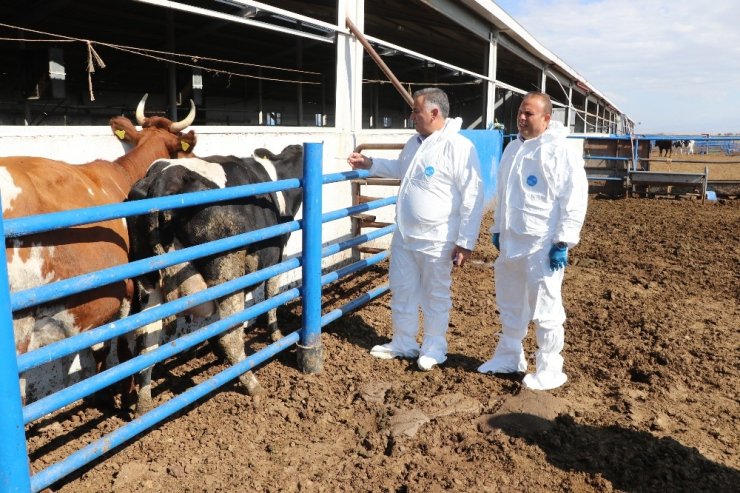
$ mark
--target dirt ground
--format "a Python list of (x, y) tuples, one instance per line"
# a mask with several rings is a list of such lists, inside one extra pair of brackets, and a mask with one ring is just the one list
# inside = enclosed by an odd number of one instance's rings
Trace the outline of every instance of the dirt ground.
[[(342, 491), (395, 492), (628, 492), (736, 491), (740, 482), (740, 308), (740, 200), (702, 204), (696, 200), (591, 199), (581, 244), (573, 250), (563, 286), (567, 314), (565, 360), (568, 384), (548, 393), (522, 389), (520, 376), (478, 375), (476, 368), (490, 357), (500, 326), (493, 296), (492, 264), (497, 254), (490, 241), (487, 216), (473, 261), (455, 273), (448, 362), (430, 372), (419, 372), (412, 360), (377, 361), (367, 353), (374, 344), (387, 342), (391, 332), (388, 294), (329, 326), (323, 332), (324, 372), (305, 376), (297, 369), (295, 351), (289, 350), (256, 371), (268, 394), (257, 407), (232, 384), (54, 486), (55, 491), (75, 493), (97, 492)], [(123, 416), (79, 404), (59, 415), (33, 424), (27, 429), (33, 468), (49, 465), (124, 422)], [(190, 360), (174, 359), (155, 371), (157, 398), (164, 399), (223, 369), (223, 364), (203, 348)], [(331, 287), (325, 294), (325, 307), (334, 307), (387, 280), (382, 266)], [(282, 310), (286, 332), (300, 324), (297, 310)], [(264, 333), (256, 329), (246, 340), (252, 348), (264, 346)], [(534, 342), (530, 333), (525, 345), (531, 354)]]

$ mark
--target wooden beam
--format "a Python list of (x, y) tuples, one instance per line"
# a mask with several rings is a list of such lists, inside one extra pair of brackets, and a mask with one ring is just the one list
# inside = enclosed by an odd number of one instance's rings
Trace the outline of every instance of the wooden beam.
[(372, 47), (368, 41), (351, 20), (348, 16), (346, 22), (347, 26), (360, 42), (373, 60), (388, 78), (399, 93), (411, 108), (413, 108), (414, 103), (412, 95), (405, 89), (390, 69)]

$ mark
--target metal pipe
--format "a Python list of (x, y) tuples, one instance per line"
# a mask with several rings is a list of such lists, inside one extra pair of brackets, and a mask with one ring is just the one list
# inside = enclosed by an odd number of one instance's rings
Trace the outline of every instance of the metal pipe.
[[(239, 363), (226, 369), (202, 383), (169, 400), (142, 416), (106, 435), (80, 450), (72, 454), (65, 459), (46, 468), (32, 477), (31, 482), (34, 491), (38, 491), (48, 486), (113, 449), (210, 393), (275, 355), (293, 345), (299, 339), (296, 331), (255, 353)], [(280, 304), (289, 301), (298, 294), (298, 290), (294, 289), (280, 295)]]
[[(259, 273), (253, 273), (174, 301), (56, 342), (30, 352), (18, 356), (18, 372), (22, 372), (119, 336), (159, 319), (184, 311), (192, 307), (258, 283), (268, 278), (299, 267), (298, 261), (294, 259), (285, 261)], [(196, 245), (155, 257), (108, 269), (118, 273), (110, 279), (118, 280), (135, 277), (150, 271), (193, 260), (200, 257), (219, 253), (259, 241), (295, 231), (301, 228), (297, 220), (292, 222), (241, 235), (241, 240), (234, 242), (230, 237), (201, 245)], [(394, 204), (396, 200), (395, 196), (325, 213), (321, 219), (322, 224), (363, 212)], [(365, 234), (357, 238), (325, 247), (322, 251), (322, 258), (390, 233), (395, 225)], [(59, 290), (66, 292), (59, 284), (88, 284), (87, 282), (78, 280), (72, 283), (65, 280), (54, 284), (58, 287), (49, 291), (55, 293)], [(95, 274), (88, 274), (77, 278), (85, 277), (89, 278)], [(335, 175), (325, 175), (326, 179)]]
[[(10, 306), (10, 293), (5, 248), (0, 255), (0, 397), (0, 441), (0, 492), (31, 492), (29, 462), (26, 444), (25, 430), (22, 419), (22, 405), (18, 374), (12, 313)], [(5, 239), (2, 216), (0, 218), (0, 238)]]
[[(240, 375), (295, 344), (300, 340), (299, 331), (296, 331), (250, 356), (241, 362), (224, 370), (218, 374), (202, 383), (167, 401), (151, 411), (94, 442), (63, 460), (39, 472), (30, 479), (34, 492), (46, 487), (146, 430)], [(345, 313), (354, 310), (388, 291), (387, 283), (376, 288), (320, 318), (321, 327), (335, 320)], [(384, 260), (388, 255), (387, 251), (346, 267), (343, 276)], [(274, 298), (277, 303), (282, 304), (294, 299), (300, 292), (296, 289), (292, 289)], [(321, 277), (321, 286), (336, 279), (330, 274)], [(252, 315), (257, 316), (255, 304), (250, 311)], [(264, 302), (258, 305), (268, 304)]]
[(27, 353), (18, 356), (18, 371), (22, 372), (62, 357), (67, 356), (100, 343), (120, 336), (160, 319), (180, 313), (188, 309), (230, 294), (234, 292), (265, 281), (270, 278), (300, 267), (300, 262), (296, 259), (291, 259), (272, 266), (206, 289), (183, 298), (172, 301), (135, 314), (120, 320), (115, 321), (61, 340)]
[[(167, 63), (167, 81), (168, 85), (167, 98), (167, 105), (169, 112), (169, 118), (174, 122), (179, 120), (177, 113), (177, 92), (176, 65), (173, 63)], [(166, 14), (166, 49), (170, 52), (175, 52), (174, 10), (168, 10)]]
[(322, 205), (322, 167), (323, 143), (304, 143), (303, 201), (302, 270), (302, 296), (303, 300), (301, 340), (299, 345), (298, 364), (305, 373), (320, 373), (323, 367), (321, 341), (321, 293)]
[(414, 103), (412, 95), (404, 88), (389, 68), (373, 48), (365, 37), (354, 24), (348, 16), (346, 22), (347, 26), (360, 42), (371, 57), (388, 78), (410, 107), (413, 108)]
[(106, 205), (37, 215), (11, 219), (5, 221), (6, 237), (15, 237), (73, 226), (137, 215), (169, 209), (174, 209), (206, 204), (210, 204), (262, 194), (281, 191), (301, 187), (300, 179), (286, 179), (196, 192)]
[(292, 35), (299, 36), (319, 41), (330, 43), (334, 43), (334, 36), (329, 38), (325, 36), (317, 35), (253, 20), (240, 17), (194, 6), (183, 4), (168, 0), (132, 0), (137, 2), (149, 4), (213, 18), (230, 21), (236, 23), (242, 24)]
[[(293, 299), (295, 296), (285, 300), (284, 293), (278, 296), (270, 298), (224, 319), (219, 320), (195, 331), (180, 337), (150, 352), (145, 353), (72, 385), (60, 391), (45, 397), (28, 405), (23, 408), (23, 417), (25, 424), (29, 423), (121, 380), (200, 343), (217, 336), (230, 329), (254, 318)], [(258, 271), (257, 274), (264, 274), (264, 271)], [(223, 286), (227, 283), (218, 286)]]
[[(19, 432), (24, 453), (12, 452), (19, 463), (3, 459), (4, 468), (0, 471), (0, 481), (7, 471), (22, 482), (4, 490), (5, 483), (0, 482), (0, 493), (7, 491), (39, 491), (128, 440), (259, 364), (301, 340), (310, 341), (316, 339), (320, 350), (320, 329), (329, 322), (373, 299), (388, 290), (387, 285), (375, 289), (322, 318), (320, 300), (322, 286), (387, 258), (388, 251), (321, 276), (321, 258), (390, 233), (396, 228), (394, 224), (371, 233), (322, 248), (321, 224), (359, 211), (390, 205), (395, 201), (395, 196), (321, 215), (321, 184), (366, 175), (367, 172), (349, 172), (321, 176), (321, 159), (323, 148), (322, 144), (306, 144), (306, 174), (302, 184), (317, 193), (309, 194), (304, 200), (304, 221), (310, 221), (312, 226), (303, 236), (310, 238), (311, 249), (304, 245), (304, 255), (315, 255), (314, 249), (319, 252), (319, 258), (312, 259), (310, 269), (304, 271), (304, 293), (317, 305), (312, 309), (304, 307), (304, 313), (312, 313), (314, 320), (308, 317), (301, 335), (296, 331), (203, 383), (168, 401), (152, 411), (34, 475), (30, 476), (22, 424), (15, 427)], [(238, 324), (298, 297), (301, 292), (297, 289), (291, 289), (228, 318), (216, 322), (98, 375), (65, 389), (64, 395), (54, 394), (21, 409), (23, 418), (28, 422), (38, 418), (60, 404), (64, 405), (133, 373), (213, 337)], [(253, 284), (264, 278), (298, 267), (304, 261), (296, 258), (168, 304), (173, 312), (182, 311), (182, 305), (202, 302), (198, 297), (220, 297), (222, 293), (214, 290), (232, 290), (248, 283)], [(4, 439), (0, 444), (0, 454), (6, 450), (12, 436), (2, 426), (13, 423), (11, 414), (5, 410), (13, 392), (2, 392), (7, 397), (0, 402), (5, 419), (0, 421), (0, 430)], [(0, 307), (11, 307), (8, 286), (1, 283), (8, 278), (4, 258), (0, 261)], [(12, 340), (12, 319), (10, 310), (5, 309), (5, 317), (10, 330), (0, 331), (0, 340), (3, 335)], [(12, 356), (0, 360), (0, 371), (8, 361), (16, 364), (12, 341), (1, 346), (9, 348)], [(11, 377), (0, 381), (0, 391), (8, 381), (17, 385), (17, 366), (11, 370)], [(294, 221), (285, 225), (291, 231), (299, 228), (298, 222)], [(20, 389), (16, 387), (14, 394), (18, 396), (16, 408), (20, 408)], [(140, 314), (143, 315), (158, 313), (159, 307)], [(3, 223), (0, 221), (0, 237), (3, 237)], [(179, 263), (183, 259), (175, 259), (167, 263)], [(126, 320), (110, 326), (125, 324)]]

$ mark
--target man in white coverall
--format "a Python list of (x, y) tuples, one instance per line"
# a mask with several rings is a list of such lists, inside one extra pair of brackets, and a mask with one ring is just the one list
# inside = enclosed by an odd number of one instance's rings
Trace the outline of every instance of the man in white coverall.
[[(369, 169), (373, 176), (401, 179), (396, 208), (397, 229), (391, 241), (390, 280), (393, 335), (390, 343), (373, 347), (370, 353), (377, 358), (388, 359), (399, 357), (416, 358), (419, 369), (427, 371), (446, 360), (447, 348), (446, 336), (451, 306), (451, 271), (453, 262), (460, 268), (469, 257), (477, 241), (482, 213), (483, 199), (479, 160), (471, 142), (458, 133), (462, 122), (460, 118), (448, 118), (449, 104), (446, 94), (437, 88), (426, 88), (413, 93), (414, 105), (411, 116), (418, 133), (407, 142), (398, 159), (371, 159), (358, 153), (349, 154), (348, 162), (352, 168)], [(423, 314), (423, 340), (420, 348), (416, 340), (419, 327), (419, 305)]]
[(570, 132), (559, 122), (551, 121), (552, 105), (548, 95), (534, 91), (523, 98), (517, 117), (518, 137), (507, 146), (501, 158), (497, 177), (496, 206), (494, 213), (493, 244), (501, 251), (494, 265), (497, 304), (502, 326), (502, 334), (491, 359), (477, 369), (483, 373), (503, 373), (526, 372), (527, 362), (522, 343), (531, 320), (536, 325), (536, 372), (525, 375), (523, 382), (526, 387), (538, 390), (555, 389), (566, 382), (561, 353), (564, 343), (564, 323), (566, 318), (561, 295), (561, 290), (568, 249), (577, 245), (587, 209), (588, 185), (581, 153), (566, 143), (566, 135)]

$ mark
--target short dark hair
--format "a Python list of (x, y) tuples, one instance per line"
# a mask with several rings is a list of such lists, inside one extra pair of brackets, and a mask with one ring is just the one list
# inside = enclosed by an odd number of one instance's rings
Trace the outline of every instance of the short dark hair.
[(544, 114), (548, 115), (552, 115), (552, 110), (553, 108), (550, 96), (542, 92), (537, 91), (533, 91), (528, 93), (523, 97), (522, 101), (532, 98), (536, 98), (540, 99), (543, 103)]
[(445, 92), (440, 89), (433, 87), (419, 89), (413, 93), (413, 98), (424, 97), (425, 105), (433, 105), (440, 109), (440, 113), (443, 118), (447, 118), (449, 114), (449, 102), (448, 97)]

